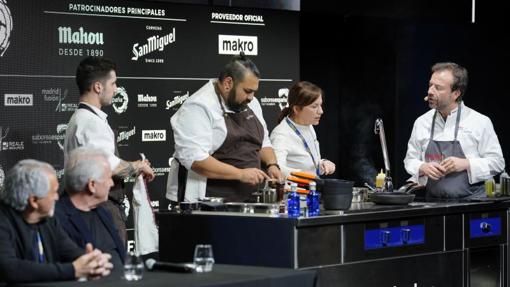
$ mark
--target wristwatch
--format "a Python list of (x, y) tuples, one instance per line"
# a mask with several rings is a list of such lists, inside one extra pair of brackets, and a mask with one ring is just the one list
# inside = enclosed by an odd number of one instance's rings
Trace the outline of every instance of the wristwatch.
[(274, 166), (275, 166), (280, 170), (281, 170), (279, 165), (276, 163), (270, 163), (266, 165), (266, 169), (269, 169), (269, 167)]

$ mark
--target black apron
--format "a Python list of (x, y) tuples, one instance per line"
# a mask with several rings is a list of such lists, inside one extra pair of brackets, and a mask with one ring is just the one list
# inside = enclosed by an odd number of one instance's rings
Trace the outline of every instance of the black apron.
[[(211, 154), (214, 158), (222, 162), (236, 167), (241, 169), (248, 168), (261, 168), (260, 152), (264, 136), (264, 130), (262, 125), (252, 110), (248, 107), (245, 111), (234, 113), (224, 113), (224, 117), (227, 130), (227, 135), (225, 140), (218, 150)], [(224, 197), (225, 201), (242, 202), (249, 200), (253, 192), (257, 191), (258, 185), (252, 185), (235, 180), (226, 180), (208, 179), (207, 183), (206, 196), (211, 197)]]
[[(467, 170), (459, 172), (452, 172), (438, 180), (428, 179), (426, 187), (428, 198), (457, 199), (465, 199), (481, 197), (484, 195), (484, 182), (470, 185)], [(430, 162), (434, 161), (439, 163), (448, 157), (452, 156), (464, 159), (466, 158), (461, 146), (457, 138), (461, 114), (461, 106), (459, 103), (458, 108), (453, 141), (437, 141), (433, 140), (436, 116), (439, 113), (436, 111), (433, 117), (429, 143), (425, 155), (425, 161)]]

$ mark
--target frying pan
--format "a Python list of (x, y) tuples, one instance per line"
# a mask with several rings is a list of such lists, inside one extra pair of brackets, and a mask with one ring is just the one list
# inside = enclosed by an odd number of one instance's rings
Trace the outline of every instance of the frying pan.
[(389, 205), (406, 205), (410, 203), (414, 200), (415, 196), (414, 194), (410, 194), (405, 192), (376, 192), (369, 194), (369, 199), (370, 201), (376, 203), (374, 204)]
[(410, 203), (414, 200), (415, 196), (415, 192), (421, 190), (426, 187), (413, 182), (410, 182), (403, 186), (396, 192), (376, 192), (369, 194), (369, 200), (376, 204), (387, 205), (406, 205)]

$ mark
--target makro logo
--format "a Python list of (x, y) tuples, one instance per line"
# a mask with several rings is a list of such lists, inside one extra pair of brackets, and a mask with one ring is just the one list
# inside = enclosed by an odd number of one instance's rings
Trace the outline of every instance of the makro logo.
[(247, 36), (225, 35), (218, 35), (218, 53), (221, 55), (237, 55), (241, 52), (244, 52), (245, 55), (258, 55), (258, 40), (257, 36)]
[(120, 114), (126, 111), (128, 107), (129, 98), (125, 88), (121, 87), (117, 87), (116, 93), (112, 99), (112, 106), (114, 110), (117, 114)]
[(3, 55), (9, 46), (10, 42), (10, 35), (12, 31), (13, 27), (13, 22), (11, 14), (6, 2), (6, 0), (0, 0), (0, 57), (3, 56)]
[(4, 105), (7, 106), (33, 106), (33, 95), (31, 94), (4, 94)]
[(75, 44), (100, 45), (104, 45), (103, 37), (103, 33), (99, 32), (86, 32), (83, 27), (79, 27), (77, 31), (73, 31), (72, 27), (63, 27), (61, 26), (57, 28), (59, 36), (59, 44)]
[(166, 141), (166, 130), (142, 130), (142, 140), (143, 142), (148, 141)]
[(162, 36), (157, 35), (147, 38), (147, 42), (141, 45), (139, 43), (135, 43), (132, 48), (132, 51), (134, 55), (131, 60), (137, 61), (139, 58), (158, 50), (163, 51), (166, 46), (175, 42), (176, 40), (176, 31), (174, 27), (171, 32)]

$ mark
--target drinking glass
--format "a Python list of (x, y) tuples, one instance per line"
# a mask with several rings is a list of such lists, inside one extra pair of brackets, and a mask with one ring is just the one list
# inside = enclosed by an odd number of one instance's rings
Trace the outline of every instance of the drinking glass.
[(126, 256), (124, 264), (124, 278), (128, 281), (137, 281), (142, 279), (143, 277), (144, 266), (142, 258), (137, 254), (133, 252), (129, 252)]
[(199, 273), (208, 272), (212, 271), (214, 260), (212, 248), (212, 246), (208, 244), (200, 244), (195, 246), (194, 258), (195, 270)]

